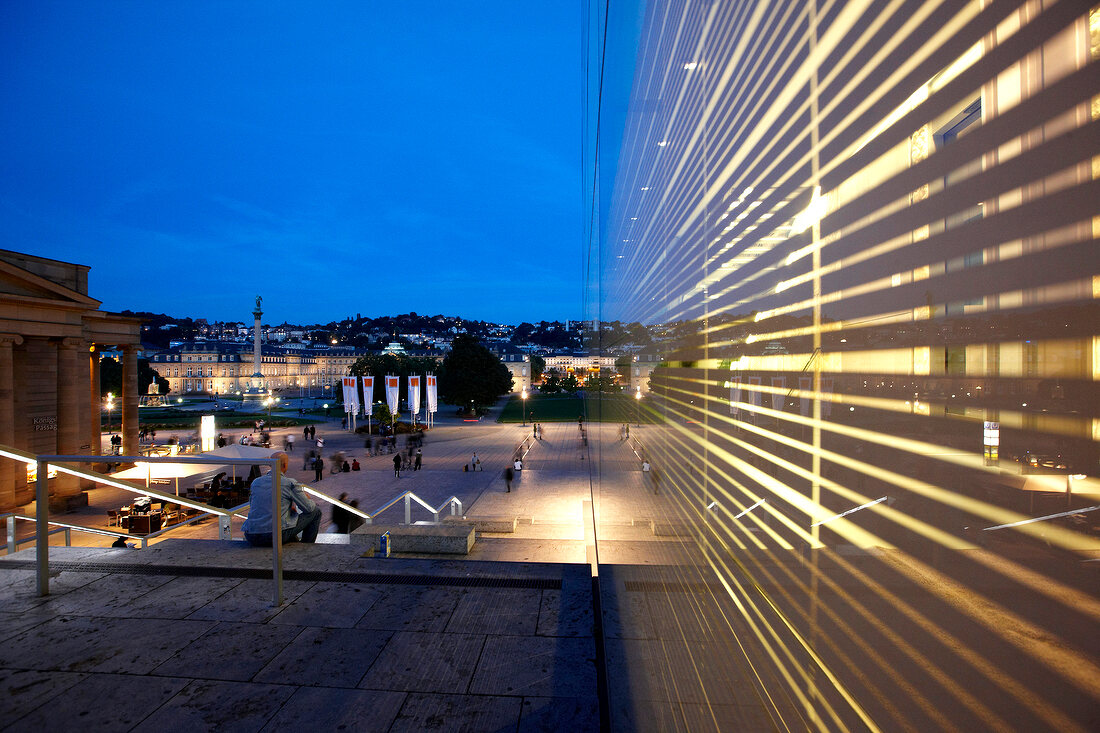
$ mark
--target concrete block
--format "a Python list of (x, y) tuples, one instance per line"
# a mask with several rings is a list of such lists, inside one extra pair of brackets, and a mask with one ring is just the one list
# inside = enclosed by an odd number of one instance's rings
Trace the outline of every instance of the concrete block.
[(472, 526), (479, 532), (502, 533), (515, 533), (518, 519), (514, 516), (490, 516), (470, 517), (448, 516), (443, 519), (446, 524), (452, 524), (462, 526)]
[(364, 525), (353, 531), (349, 536), (349, 544), (377, 548), (381, 535), (385, 532), (389, 532), (392, 552), (443, 554), (468, 554), (475, 541), (475, 527), (449, 523), (436, 525), (384, 525), (380, 524)]

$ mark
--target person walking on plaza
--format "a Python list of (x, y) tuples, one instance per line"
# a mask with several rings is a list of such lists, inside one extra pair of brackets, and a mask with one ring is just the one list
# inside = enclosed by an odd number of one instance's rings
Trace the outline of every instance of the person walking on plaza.
[(476, 452), (474, 452), (471, 459), (471, 471), (484, 470), (481, 467), (481, 462)]
[(316, 430), (315, 425), (310, 425), (309, 428), (309, 439), (313, 440), (315, 438), (316, 434)]
[[(340, 534), (348, 534), (348, 527), (350, 516), (350, 512), (339, 504), (333, 503), (331, 511), (331, 520), (336, 529), (335, 531)], [(347, 492), (342, 492), (339, 497), (340, 502), (346, 503), (348, 499)]]
[(504, 477), (506, 484), (506, 492), (510, 493), (511, 489), (511, 485), (514, 478), (514, 471), (512, 466), (507, 466), (504, 471)]
[(402, 458), (400, 453), (395, 453), (393, 458), (393, 462), (395, 474), (395, 478), (396, 477), (400, 478), (400, 473)]
[[(348, 511), (348, 532), (349, 534), (359, 527), (363, 525), (365, 521), (364, 518), (355, 513)], [(352, 499), (348, 505), (356, 509), (359, 509), (359, 503), (357, 499)]]
[[(300, 483), (285, 474), (289, 466), (289, 458), (285, 452), (277, 452), (271, 455), (279, 460), (280, 480), (279, 486), (281, 515), (278, 519), (283, 543), (295, 542), (300, 534), (300, 542), (314, 543), (320, 527), (322, 512), (303, 490)], [(271, 496), (273, 485), (272, 472), (256, 478), (251, 484), (249, 515), (242, 527), (246, 540), (252, 545), (258, 547), (271, 547), (273, 540), (273, 522)]]
[(651, 466), (647, 460), (643, 460), (642, 467), (643, 477), (643, 481), (649, 481), (652, 485), (654, 490), (654, 494), (659, 494), (658, 490), (656, 474), (651, 470)]
[(321, 481), (323, 478), (324, 461), (319, 452), (313, 462), (313, 466), (315, 473), (315, 481)]
[(294, 444), (295, 440), (295, 436), (293, 433), (289, 433), (286, 439), (287, 445), (287, 451), (292, 451)]
[(307, 441), (309, 440), (309, 426), (305, 426), (304, 428), (303, 426), (303, 439)]
[(413, 470), (417, 471), (421, 470), (422, 464), (422, 451), (420, 448), (416, 448), (415, 457)]

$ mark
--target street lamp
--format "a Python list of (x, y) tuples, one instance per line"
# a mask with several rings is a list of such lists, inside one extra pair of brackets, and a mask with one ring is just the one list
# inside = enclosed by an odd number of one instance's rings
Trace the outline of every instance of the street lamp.
[(523, 421), (522, 426), (525, 427), (526, 425), (526, 419), (525, 415), (526, 401), (528, 394), (526, 388), (522, 388), (521, 397), (523, 408)]
[(636, 405), (636, 426), (640, 428), (640, 402), (642, 395), (639, 387), (638, 387), (635, 395)]
[(112, 392), (108, 392), (107, 395), (108, 422), (107, 431), (109, 433), (111, 432), (112, 418), (113, 402), (114, 396)]

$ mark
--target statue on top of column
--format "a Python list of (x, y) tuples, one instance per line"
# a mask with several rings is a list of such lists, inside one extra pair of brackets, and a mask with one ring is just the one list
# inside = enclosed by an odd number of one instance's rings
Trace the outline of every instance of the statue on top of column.
[(255, 307), (256, 311), (261, 310), (262, 300), (262, 296), (258, 295), (256, 297), (255, 303)]

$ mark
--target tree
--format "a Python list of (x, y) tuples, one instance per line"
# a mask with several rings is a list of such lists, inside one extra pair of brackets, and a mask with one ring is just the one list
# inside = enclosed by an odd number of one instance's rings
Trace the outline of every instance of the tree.
[(633, 357), (628, 354), (624, 354), (616, 359), (614, 364), (615, 368), (622, 380), (629, 382), (631, 379), (631, 369), (633, 362)]
[(538, 355), (533, 354), (530, 358), (531, 372), (531, 381), (534, 383), (540, 380), (545, 369), (545, 359)]
[(476, 338), (467, 334), (460, 334), (453, 340), (450, 352), (443, 361), (439, 382), (441, 397), (447, 403), (460, 406), (472, 405), (475, 409), (493, 404), (503, 395), (513, 390), (513, 380), (507, 368), (490, 350), (480, 344)]
[[(440, 371), (435, 359), (428, 357), (413, 357), (405, 355), (385, 354), (373, 354), (359, 358), (350, 370), (350, 374), (356, 376), (371, 375), (375, 377), (374, 394), (368, 398), (373, 402), (377, 399), (384, 399), (384, 375), (399, 376), (399, 400), (407, 400), (407, 377), (411, 375), (423, 375)], [(425, 385), (421, 386), (421, 400), (424, 401)]]
[(576, 377), (573, 373), (569, 373), (561, 382), (561, 388), (571, 394), (576, 394), (580, 387), (580, 385)]
[(613, 370), (607, 369), (602, 369), (597, 373), (593, 373), (588, 376), (585, 381), (585, 386), (586, 390), (602, 392), (609, 392), (618, 391), (617, 380), (618, 376)]
[(552, 369), (546, 375), (540, 388), (540, 392), (544, 394), (553, 394), (561, 391), (561, 385), (557, 374), (557, 370)]
[[(114, 359), (107, 357), (100, 360), (100, 394), (104, 395), (110, 392), (116, 395), (122, 395), (122, 365)], [(138, 359), (138, 394), (147, 394), (151, 383), (156, 379), (159, 389), (159, 394), (167, 394), (169, 390), (169, 383), (167, 379), (160, 377), (158, 373), (150, 367), (148, 360), (144, 359)]]

